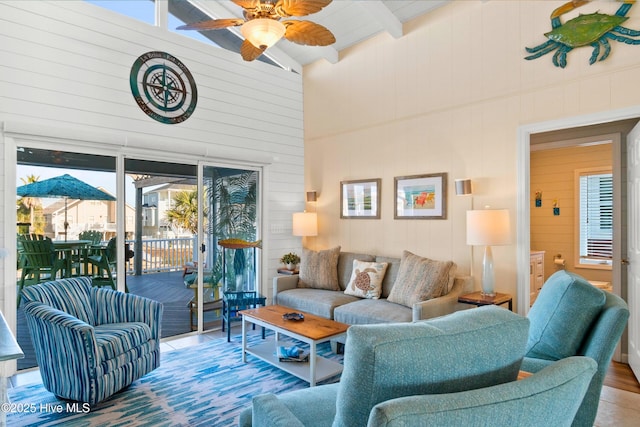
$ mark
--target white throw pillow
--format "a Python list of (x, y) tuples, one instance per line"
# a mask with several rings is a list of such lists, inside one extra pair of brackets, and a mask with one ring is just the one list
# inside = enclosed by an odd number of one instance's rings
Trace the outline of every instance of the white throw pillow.
[(387, 262), (369, 262), (354, 260), (352, 274), (349, 282), (345, 289), (345, 294), (351, 295), (363, 298), (375, 299), (379, 299), (382, 291), (382, 282), (388, 266)]

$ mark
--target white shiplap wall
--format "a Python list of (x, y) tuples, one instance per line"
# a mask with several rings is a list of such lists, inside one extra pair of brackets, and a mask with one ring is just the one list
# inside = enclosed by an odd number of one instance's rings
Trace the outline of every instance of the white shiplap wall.
[[(302, 88), (300, 75), (258, 62), (243, 62), (239, 55), (222, 50), (83, 2), (2, 1), (0, 5), (0, 121), (5, 131), (0, 133), (0, 193), (3, 206), (0, 210), (0, 246), (15, 252), (13, 198), (15, 175), (13, 143), (22, 132), (40, 134), (33, 140), (48, 141), (53, 148), (57, 141), (69, 142), (78, 139), (105, 148), (105, 142), (110, 142), (109, 152), (146, 154), (176, 161), (192, 161), (200, 159), (266, 166), (265, 184), (263, 237), (265, 244), (262, 278), (263, 291), (270, 293), (270, 281), (281, 254), (300, 247), (300, 240), (291, 237), (291, 213), (303, 209), (304, 178)], [(198, 88), (198, 104), (194, 113), (185, 123), (168, 125), (151, 120), (136, 106), (129, 87), (129, 74), (132, 64), (139, 55), (152, 50), (166, 51), (180, 59), (193, 74)], [(5, 283), (12, 285), (15, 261), (14, 254), (0, 265)], [(15, 313), (15, 303), (6, 298), (6, 289), (0, 295), (4, 314)]]

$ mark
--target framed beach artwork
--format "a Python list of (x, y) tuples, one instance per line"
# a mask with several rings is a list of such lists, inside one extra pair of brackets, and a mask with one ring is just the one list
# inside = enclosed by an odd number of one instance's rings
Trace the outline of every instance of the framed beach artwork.
[(366, 179), (362, 180), (341, 181), (340, 186), (340, 193), (341, 207), (340, 218), (357, 219), (380, 219), (380, 206), (381, 200), (380, 195), (381, 183), (381, 179)]
[(394, 194), (395, 202), (394, 219), (446, 219), (446, 199), (447, 177), (447, 173), (430, 174), (395, 177)]

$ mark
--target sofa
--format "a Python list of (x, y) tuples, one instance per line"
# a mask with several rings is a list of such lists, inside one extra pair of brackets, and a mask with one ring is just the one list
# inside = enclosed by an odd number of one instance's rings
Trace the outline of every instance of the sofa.
[(93, 286), (91, 277), (78, 277), (52, 281), (30, 286), (23, 290), (24, 312), (33, 343), (44, 387), (57, 396), (74, 401), (88, 403), (91, 407), (103, 401), (160, 365), (160, 351), (161, 323), (163, 308), (161, 303), (139, 296)]
[[(528, 319), (497, 306), (489, 306), (455, 313), (443, 317), (410, 323), (355, 325), (348, 328), (344, 359), (344, 369), (339, 383), (316, 386), (277, 395), (267, 394), (254, 397), (252, 406), (241, 413), (239, 423), (241, 427), (256, 426), (366, 426), (374, 407), (381, 403), (404, 397), (460, 392), (503, 384), (516, 380), (525, 350), (529, 324)], [(425, 425), (414, 421), (408, 425)]]
[(538, 372), (560, 360), (575, 356), (588, 356), (597, 362), (597, 370), (591, 381), (573, 422), (575, 427), (592, 426), (596, 418), (603, 382), (616, 347), (625, 329), (630, 314), (626, 302), (612, 293), (598, 289), (579, 275), (562, 270), (550, 276), (542, 288), (528, 315), (531, 324), (525, 357), (521, 369), (528, 372)]
[[(273, 281), (273, 303), (351, 325), (385, 323), (409, 322), (432, 318), (469, 308), (469, 305), (458, 303), (458, 296), (473, 291), (473, 283), (470, 277), (455, 277), (455, 264), (430, 260), (404, 251), (401, 258), (396, 258), (349, 252), (340, 252), (339, 247), (317, 252), (304, 249), (300, 267), (300, 275), (276, 276)], [(420, 295), (413, 298), (403, 295), (392, 303), (389, 299), (400, 274), (403, 283), (421, 281), (424, 277), (423, 272), (434, 266), (443, 273), (435, 276), (446, 282), (437, 296)], [(355, 295), (347, 290), (354, 276), (354, 261), (365, 270), (376, 263), (387, 265), (382, 277), (379, 297), (369, 297), (366, 293)], [(304, 279), (314, 281), (311, 286), (300, 284)], [(322, 262), (329, 264), (328, 268), (318, 267)], [(338, 281), (331, 286), (325, 284), (332, 280)], [(361, 277), (364, 271), (357, 270)]]

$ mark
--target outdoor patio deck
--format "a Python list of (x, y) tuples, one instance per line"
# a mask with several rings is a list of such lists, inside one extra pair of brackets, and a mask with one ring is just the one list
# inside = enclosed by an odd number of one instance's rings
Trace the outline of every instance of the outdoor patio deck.
[[(185, 287), (182, 276), (182, 271), (145, 274), (138, 276), (127, 276), (127, 284), (131, 293), (149, 298), (163, 303), (164, 309), (162, 323), (162, 338), (183, 334), (191, 332), (190, 327), (190, 313), (188, 305), (194, 295), (193, 290)], [(25, 355), (24, 359), (18, 360), (18, 369), (27, 369), (36, 366), (35, 354), (26, 323), (23, 311), (20, 307), (17, 314), (17, 340)]]

